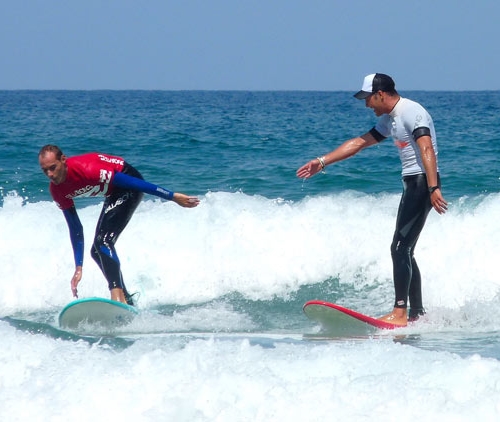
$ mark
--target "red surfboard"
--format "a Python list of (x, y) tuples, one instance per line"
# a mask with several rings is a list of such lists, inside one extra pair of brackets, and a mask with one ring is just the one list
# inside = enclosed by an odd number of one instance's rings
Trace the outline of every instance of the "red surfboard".
[(379, 330), (390, 330), (402, 327), (397, 325), (374, 318), (336, 304), (318, 300), (312, 300), (305, 303), (303, 310), (306, 316), (313, 321), (318, 322), (322, 327), (325, 333), (332, 335), (344, 335), (348, 336), (373, 334)]

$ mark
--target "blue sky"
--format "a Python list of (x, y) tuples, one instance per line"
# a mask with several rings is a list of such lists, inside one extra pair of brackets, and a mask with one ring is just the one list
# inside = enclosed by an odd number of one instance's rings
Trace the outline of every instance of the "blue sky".
[(57, 0), (2, 0), (0, 7), (0, 89), (128, 89), (283, 90), (358, 90), (366, 73), (383, 72), (393, 76), (399, 90), (500, 90), (500, 0), (377, 0)]

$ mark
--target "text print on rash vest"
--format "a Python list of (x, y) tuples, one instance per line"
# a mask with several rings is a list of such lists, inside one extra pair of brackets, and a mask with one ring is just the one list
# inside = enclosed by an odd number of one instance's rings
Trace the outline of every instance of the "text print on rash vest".
[(100, 182), (102, 183), (109, 184), (110, 180), (111, 180), (112, 172), (101, 169), (100, 172)]
[(116, 158), (109, 157), (103, 156), (105, 155), (98, 154), (99, 159), (106, 162), (114, 164), (124, 165), (124, 161), (120, 159)]
[(112, 175), (112, 171), (108, 171), (101, 169), (100, 172), (100, 183), (104, 184), (100, 185), (91, 186), (93, 185), (88, 185), (82, 188), (78, 189), (71, 193), (65, 196), (68, 199), (97, 196), (97, 195), (101, 194), (105, 195), (107, 193), (109, 185)]

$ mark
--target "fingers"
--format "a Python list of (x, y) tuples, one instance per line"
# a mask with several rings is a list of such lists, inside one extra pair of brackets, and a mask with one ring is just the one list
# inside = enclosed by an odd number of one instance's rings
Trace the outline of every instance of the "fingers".
[(77, 279), (76, 281), (74, 276), (71, 282), (71, 290), (74, 297), (78, 298), (78, 291), (77, 289), (78, 281)]
[(434, 209), (440, 214), (444, 214), (447, 210), (447, 203), (445, 202), (443, 203), (439, 202), (441, 203), (437, 203), (434, 205)]
[(298, 169), (296, 173), (297, 177), (302, 178), (307, 178), (311, 176), (311, 173), (308, 164), (305, 165)]
[(197, 197), (194, 197), (190, 196), (186, 198), (184, 207), (191, 208), (193, 208), (199, 205), (200, 201)]
[(74, 297), (78, 298), (78, 293), (77, 286), (79, 283), (82, 277), (82, 268), (83, 267), (79, 266), (75, 269), (75, 272), (71, 280), (71, 287), (72, 293)]
[(314, 162), (316, 161), (312, 160), (304, 165), (298, 169), (296, 173), (297, 177), (302, 178), (308, 178), (312, 176), (318, 172), (320, 164)]
[(436, 197), (433, 201), (432, 199), (432, 205), (436, 212), (440, 213), (438, 214), (443, 214), (447, 211), (448, 207), (448, 203), (446, 202), (442, 196), (436, 194), (437, 198)]
[(181, 193), (175, 193), (173, 199), (177, 204), (183, 207), (188, 208), (193, 208), (199, 205), (200, 201), (197, 197), (193, 196), (189, 196)]
[(74, 279), (76, 278), (74, 277), (71, 282), (71, 289), (74, 297), (78, 297), (77, 295), (78, 289), (77, 291), (77, 286), (79, 281)]

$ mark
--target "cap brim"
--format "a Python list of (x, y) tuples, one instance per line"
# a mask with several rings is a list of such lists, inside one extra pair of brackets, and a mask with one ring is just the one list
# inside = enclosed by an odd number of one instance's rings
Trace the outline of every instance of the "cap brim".
[(355, 98), (360, 99), (360, 100), (365, 99), (371, 95), (373, 94), (370, 92), (368, 92), (361, 90), (355, 94), (354, 95)]

